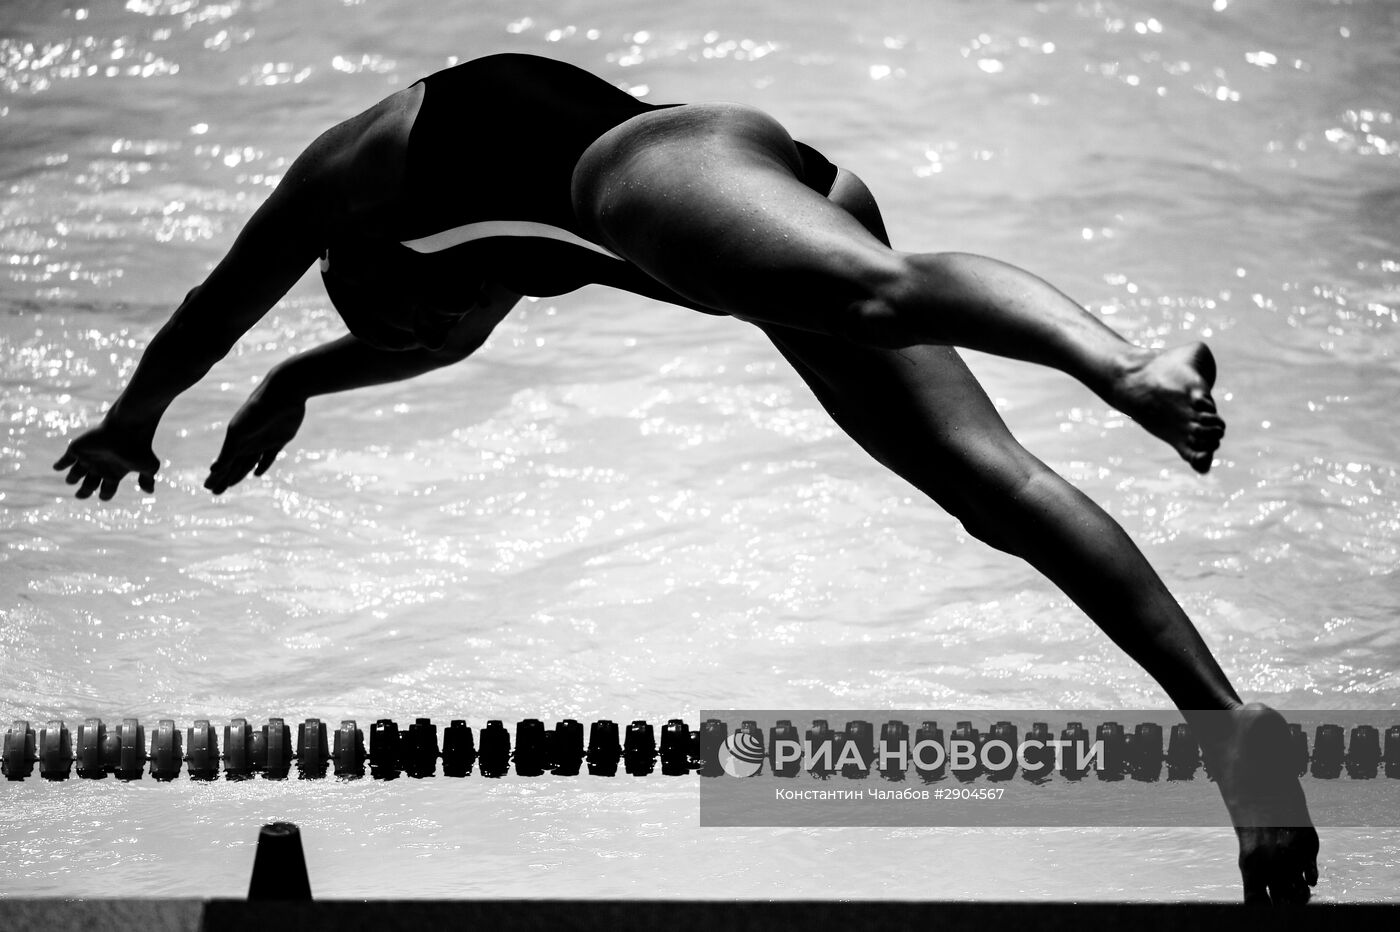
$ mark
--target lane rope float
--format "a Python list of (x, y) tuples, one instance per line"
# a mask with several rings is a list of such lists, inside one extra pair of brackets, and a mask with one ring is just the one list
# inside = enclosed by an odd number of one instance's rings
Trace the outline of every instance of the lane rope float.
[[(16, 720), (5, 733), (0, 771), (10, 781), (25, 780), (37, 769), (42, 780), (60, 782), (69, 778), (139, 780), (147, 772), (158, 782), (174, 781), (183, 773), (191, 780), (239, 779), (286, 779), (295, 767), (299, 779), (361, 778), (367, 769), (374, 779), (423, 778), (441, 776), (462, 778), (475, 771), (484, 777), (521, 776), (617, 776), (620, 767), (628, 776), (724, 775), (723, 750), (738, 748), (779, 777), (796, 777), (805, 769), (801, 761), (780, 759), (772, 752), (778, 743), (802, 740), (792, 720), (779, 720), (764, 736), (756, 722), (747, 720), (731, 733), (726, 722), (710, 717), (694, 731), (680, 717), (668, 720), (657, 737), (652, 724), (639, 718), (620, 730), (617, 722), (604, 718), (591, 723), (585, 745), (583, 724), (566, 718), (550, 729), (534, 717), (518, 721), (512, 736), (501, 719), (491, 719), (476, 736), (464, 719), (454, 719), (441, 731), (429, 718), (419, 717), (405, 729), (388, 717), (373, 722), (367, 740), (356, 720), (343, 720), (332, 734), (323, 719), (309, 718), (292, 729), (281, 716), (254, 727), (244, 718), (233, 718), (219, 731), (208, 719), (199, 719), (182, 732), (173, 719), (160, 719), (149, 734), (139, 719), (125, 718), (113, 729), (96, 717), (85, 719), (74, 737), (64, 720), (51, 720), (36, 731), (27, 720)], [(1068, 722), (1057, 737), (1070, 748), (1101, 740), (1104, 753), (1091, 768), (1075, 762), (1081, 755), (1065, 754), (1058, 762), (1048, 745), (1026, 754), (1024, 767), (1011, 757), (1004, 765), (952, 771), (957, 780), (1007, 780), (1019, 774), (1028, 781), (1085, 779), (1091, 771), (1101, 780), (1161, 780), (1191, 780), (1204, 768), (1198, 744), (1185, 723), (1174, 724), (1165, 736), (1161, 724), (1144, 721), (1131, 730), (1112, 721), (1098, 724), (1092, 736), (1081, 722)], [(1302, 725), (1290, 724), (1290, 756), (1298, 775), (1324, 779), (1400, 778), (1400, 723), (1380, 731), (1372, 725), (1356, 725), (1348, 736), (1339, 724), (1318, 725), (1311, 746)], [(810, 746), (832, 745), (838, 762), (847, 743), (854, 743), (861, 761), (883, 759), (883, 750), (909, 744), (910, 725), (895, 719), (880, 725), (878, 743), (872, 722), (853, 719), (837, 732), (826, 719), (816, 719), (802, 736)], [(1017, 726), (1008, 721), (995, 722), (984, 734), (969, 721), (959, 721), (948, 737), (980, 749), (992, 740), (1018, 746)], [(839, 767), (807, 767), (814, 776), (865, 779), (872, 768), (848, 762)], [(913, 733), (914, 742), (945, 745), (945, 732), (933, 721), (924, 721)], [(1046, 745), (1057, 735), (1046, 722), (1034, 722), (1025, 738)], [(948, 777), (946, 762), (926, 767), (915, 761), (914, 768), (927, 783)]]

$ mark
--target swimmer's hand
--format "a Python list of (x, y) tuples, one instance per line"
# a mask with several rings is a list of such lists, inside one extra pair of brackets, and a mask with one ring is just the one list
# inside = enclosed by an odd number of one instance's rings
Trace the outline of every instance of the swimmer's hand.
[(282, 395), (268, 389), (275, 379), (268, 378), (249, 398), (230, 421), (222, 448), (203, 486), (217, 495), (244, 479), (251, 470), (256, 477), (263, 475), (298, 431), (305, 416), (305, 400)]
[(129, 472), (137, 473), (139, 487), (146, 493), (154, 492), (154, 476), (161, 465), (151, 446), (155, 425), (138, 427), (114, 423), (110, 413), (102, 424), (76, 437), (53, 467), (57, 470), (69, 470), (66, 483), (78, 486), (77, 498), (87, 500), (96, 490), (103, 501), (112, 500), (122, 479)]

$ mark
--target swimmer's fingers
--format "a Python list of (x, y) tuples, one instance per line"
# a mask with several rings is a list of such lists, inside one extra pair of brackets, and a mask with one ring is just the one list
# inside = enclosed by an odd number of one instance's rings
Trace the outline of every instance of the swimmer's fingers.
[[(100, 500), (108, 501), (113, 498), (119, 486), (122, 475), (103, 474), (96, 471), (90, 471), (82, 475), (76, 497), (80, 499), (88, 499), (97, 491)], [(76, 484), (71, 472), (68, 478), (69, 484)]]
[[(89, 498), (95, 489), (100, 501), (109, 501), (114, 498), (126, 473), (124, 469), (119, 473), (90, 473), (83, 481), (77, 494), (77, 498)], [(139, 473), (137, 479), (139, 488), (145, 493), (154, 494), (154, 475), (149, 473)]]
[(242, 455), (233, 457), (226, 461), (217, 461), (211, 465), (211, 472), (203, 485), (217, 496), (239, 482), (251, 471), (256, 462), (256, 456)]
[(204, 488), (219, 495), (228, 485), (226, 481), (231, 467), (230, 442), (226, 437), (224, 445), (215, 461), (209, 467), (210, 471), (203, 484)]
[(226, 442), (225, 449), (210, 467), (210, 473), (204, 484), (205, 488), (217, 495), (242, 481), (251, 472), (257, 476), (263, 475), (271, 465), (281, 451), (282, 447), (259, 450), (250, 450), (228, 449), (232, 445)]
[(261, 476), (267, 471), (285, 446), (297, 433), (305, 415), (305, 401), (301, 400), (289, 403), (273, 401), (261, 393), (255, 393), (234, 416), (230, 423), (223, 447), (204, 486), (218, 495), (250, 474)]
[(154, 491), (154, 477), (161, 465), (150, 446), (149, 433), (128, 428), (114, 428), (105, 422), (75, 438), (54, 465), (55, 470), (67, 469), (66, 484), (77, 486), (77, 498), (87, 499), (96, 492), (101, 500), (106, 501), (114, 497), (123, 478), (129, 473), (137, 472), (139, 487), (148, 494)]
[(102, 477), (95, 468), (80, 460), (72, 465), (65, 479), (66, 485), (77, 486), (76, 497), (80, 499), (89, 498), (102, 481)]
[(235, 486), (246, 478), (258, 461), (254, 456), (241, 456), (234, 460), (234, 464), (228, 472), (228, 476), (223, 488), (217, 491), (222, 491), (231, 486)]
[(217, 458), (210, 466), (210, 472), (204, 483), (204, 487), (215, 495), (219, 495), (246, 477), (258, 458), (258, 450), (249, 448), (252, 444), (237, 437), (239, 431), (237, 425), (231, 425), (222, 448)]
[[(76, 497), (80, 499), (88, 499), (96, 492), (100, 500), (109, 501), (116, 495), (122, 479), (132, 470), (126, 462), (111, 462), (98, 457), (86, 458), (69, 451), (55, 465), (55, 469), (68, 468), (68, 473), (64, 481), (69, 485), (77, 486)], [(148, 471), (142, 470), (138, 472), (138, 484), (142, 491), (149, 494), (154, 492), (154, 467)]]
[(232, 456), (225, 460), (216, 461), (211, 467), (210, 475), (203, 486), (217, 495), (240, 482), (248, 476), (250, 472), (257, 476), (262, 476), (273, 463), (281, 451), (281, 447), (269, 450), (257, 451)]
[(246, 456), (236, 459), (229, 471), (225, 487), (230, 487), (239, 483), (251, 472), (257, 461), (256, 456)]
[(268, 451), (259, 458), (254, 471), (254, 476), (263, 476), (277, 458), (281, 451), (281, 447), (277, 449)]

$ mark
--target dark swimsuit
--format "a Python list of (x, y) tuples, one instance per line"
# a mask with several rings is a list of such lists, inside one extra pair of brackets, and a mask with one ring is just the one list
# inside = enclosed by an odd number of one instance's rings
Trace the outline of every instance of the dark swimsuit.
[[(498, 54), (463, 63), (422, 79), (425, 92), (409, 138), (402, 214), (384, 241), (372, 245), (372, 262), (401, 266), (404, 273), (455, 284), (460, 300), (475, 297), (474, 284), (490, 280), (524, 296), (554, 296), (596, 282), (671, 301), (677, 297), (645, 273), (586, 236), (574, 213), (571, 196), (572, 173), (583, 152), (604, 133), (634, 116), (671, 105), (651, 105), (575, 66), (530, 54)], [(813, 148), (797, 142), (804, 183), (826, 197), (838, 169)], [(370, 260), (364, 241), (333, 241), (321, 268), (333, 301), (340, 307), (334, 273), (336, 262)]]

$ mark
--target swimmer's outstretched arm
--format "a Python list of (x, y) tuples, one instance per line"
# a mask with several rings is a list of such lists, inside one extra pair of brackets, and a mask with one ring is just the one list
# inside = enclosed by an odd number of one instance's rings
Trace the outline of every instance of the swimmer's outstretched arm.
[(301, 426), (309, 397), (408, 379), (463, 360), (482, 346), (494, 327), (521, 297), (498, 286), (484, 288), (484, 297), (450, 333), (446, 344), (439, 350), (419, 349), (391, 352), (370, 347), (351, 335), (304, 352), (276, 365), (230, 421), (224, 442), (203, 486), (218, 495), (250, 474), (263, 475)]
[(159, 420), (173, 400), (205, 375), (251, 327), (255, 325), (317, 258), (327, 224), (337, 223), (334, 175), (328, 168), (335, 145), (329, 132), (305, 151), (292, 165), (269, 199), (250, 218), (230, 250), (202, 284), (191, 291), (147, 347), (131, 379), (98, 426), (75, 438), (53, 468), (68, 469), (67, 483), (78, 486), (77, 497), (88, 498), (97, 490), (102, 500), (111, 500), (125, 474), (136, 471), (140, 487), (148, 493), (154, 491), (154, 476), (160, 465), (151, 445)]

